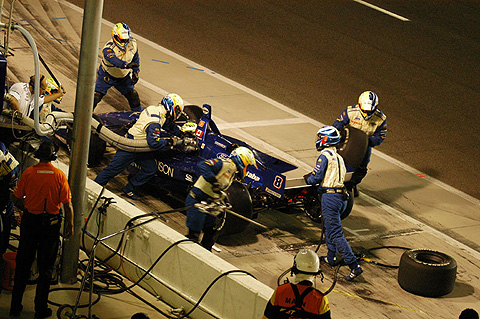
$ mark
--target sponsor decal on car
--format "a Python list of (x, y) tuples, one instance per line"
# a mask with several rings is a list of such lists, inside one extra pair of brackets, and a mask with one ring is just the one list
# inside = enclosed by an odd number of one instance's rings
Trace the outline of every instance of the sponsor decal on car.
[(217, 141), (215, 141), (214, 144), (224, 149), (226, 149), (226, 145), (223, 144)]
[(157, 165), (158, 171), (163, 174), (173, 178), (174, 173), (174, 169), (168, 165), (164, 163), (159, 161)]
[(250, 172), (251, 171), (247, 171), (246, 176), (247, 177), (257, 182), (260, 181), (260, 177), (255, 174)]
[(278, 193), (276, 191), (269, 189), (271, 188), (266, 187), (265, 190), (268, 193), (278, 198), (279, 198), (283, 197)]
[(216, 157), (220, 159), (225, 160), (229, 158), (229, 155), (225, 153), (218, 153), (217, 152)]

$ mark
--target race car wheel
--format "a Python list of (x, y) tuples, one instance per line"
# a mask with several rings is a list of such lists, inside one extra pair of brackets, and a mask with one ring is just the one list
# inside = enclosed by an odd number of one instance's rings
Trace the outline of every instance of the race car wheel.
[[(106, 150), (106, 142), (101, 139), (98, 134), (92, 132), (90, 137), (89, 152), (87, 162), (90, 167), (95, 167), (101, 164), (102, 159), (103, 161), (104, 154)], [(66, 133), (66, 139), (68, 146), (70, 150), (72, 149), (73, 135), (73, 129), (68, 126)]]
[(348, 126), (341, 131), (342, 141), (337, 148), (339, 153), (343, 158), (346, 164), (354, 168), (358, 167), (362, 161), (366, 153), (368, 146), (368, 137), (365, 133), (358, 129)]
[[(203, 116), (203, 111), (202, 107), (195, 105), (185, 105), (184, 109), (184, 113), (188, 116), (188, 120), (193, 122), (198, 123), (199, 119)], [(179, 119), (183, 119), (184, 116), (181, 116), (183, 117)]]
[[(247, 218), (251, 219), (253, 214), (253, 206), (251, 197), (249, 192), (246, 186), (238, 181), (234, 181), (231, 185), (227, 190), (227, 197), (228, 201), (232, 206), (232, 211), (233, 211)], [(245, 230), (249, 224), (249, 222), (228, 213), (225, 218), (225, 222), (220, 232), (220, 236), (226, 235), (230, 235), (239, 233)]]
[(437, 297), (445, 295), (449, 293), (453, 290), (456, 276), (457, 264), (453, 258), (443, 253), (436, 251), (424, 249), (407, 250), (403, 253), (400, 261), (398, 275), (398, 283), (404, 290), (417, 295), (428, 297)]
[[(304, 204), (303, 202), (305, 212), (307, 216), (315, 222), (321, 223), (322, 219), (321, 196), (316, 196), (316, 190), (315, 193), (311, 195), (304, 199)], [(340, 216), (342, 220), (349, 216), (353, 208), (354, 200), (353, 191), (348, 191), (349, 195), (347, 202), (347, 206)]]
[(353, 208), (354, 202), (354, 196), (353, 191), (347, 190), (348, 194), (349, 194), (347, 202), (347, 205), (345, 209), (341, 214), (341, 218), (342, 220), (349, 216)]
[(99, 135), (92, 133), (90, 137), (90, 142), (88, 160), (88, 164), (90, 167), (94, 167), (100, 165), (103, 159), (106, 148), (106, 142), (99, 137)]

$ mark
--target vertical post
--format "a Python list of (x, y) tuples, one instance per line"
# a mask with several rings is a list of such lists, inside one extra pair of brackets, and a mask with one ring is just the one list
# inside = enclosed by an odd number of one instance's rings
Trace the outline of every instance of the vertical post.
[(68, 240), (64, 242), (62, 258), (61, 283), (73, 283), (77, 281), (77, 272), (83, 215), (86, 210), (87, 204), (85, 195), (85, 191), (87, 171), (87, 162), (91, 129), (94, 89), (96, 73), (99, 41), (103, 8), (103, 0), (86, 0), (84, 8), (84, 12), (78, 73), (74, 114), (73, 141), (69, 172), (69, 182), (72, 192), (72, 202), (74, 210), (74, 235)]

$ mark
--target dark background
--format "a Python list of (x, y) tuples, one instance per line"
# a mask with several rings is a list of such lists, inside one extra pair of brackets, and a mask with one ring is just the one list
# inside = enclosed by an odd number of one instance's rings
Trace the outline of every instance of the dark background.
[[(111, 22), (126, 22), (133, 32), (325, 124), (331, 124), (345, 107), (356, 102), (361, 92), (371, 90), (378, 94), (381, 109), (387, 116), (389, 130), (386, 141), (376, 149), (460, 190), (480, 199), (478, 182), (480, 178), (479, 95), (478, 67), (480, 63), (480, 29), (477, 24), (480, 13), (480, 1), (369, 1), (373, 4), (409, 19), (405, 22), (353, 1), (328, 1), (240, 0), (218, 1), (211, 0), (141, 1), (105, 0), (103, 17)], [(68, 0), (80, 7), (84, 7), (83, 0)]]

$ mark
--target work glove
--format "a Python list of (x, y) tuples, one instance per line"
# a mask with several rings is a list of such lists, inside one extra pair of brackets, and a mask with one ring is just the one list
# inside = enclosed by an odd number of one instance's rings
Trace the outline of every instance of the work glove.
[(138, 72), (133, 72), (132, 75), (132, 80), (133, 84), (136, 84), (137, 83), (139, 79)]
[(128, 62), (130, 63), (126, 64), (125, 68), (129, 68), (131, 69), (139, 67), (139, 64), (135, 62)]
[(220, 184), (219, 182), (216, 182), (212, 183), (212, 191), (215, 193), (220, 193), (221, 191)]
[(184, 140), (183, 139), (176, 136), (173, 136), (171, 139), (171, 147), (174, 149), (179, 149), (183, 146), (184, 142)]
[(310, 173), (303, 175), (303, 177), (306, 183), (309, 183), (307, 182), (308, 178), (312, 175), (311, 171)]

